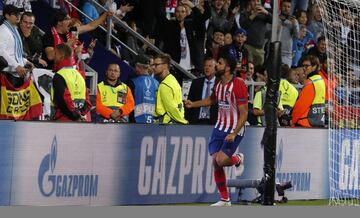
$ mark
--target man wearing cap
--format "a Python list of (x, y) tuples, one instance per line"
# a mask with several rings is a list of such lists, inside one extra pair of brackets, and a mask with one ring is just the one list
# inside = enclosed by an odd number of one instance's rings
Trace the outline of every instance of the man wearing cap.
[(235, 70), (236, 76), (240, 77), (245, 80), (246, 78), (246, 74), (249, 62), (250, 63), (252, 63), (252, 58), (251, 53), (249, 53), (245, 46), (244, 46), (247, 39), (247, 34), (246, 30), (242, 28), (237, 28), (239, 29), (236, 29), (233, 35), (233, 43), (229, 45), (224, 46), (221, 50), (221, 53), (235, 60), (237, 64)]
[(157, 89), (158, 91), (159, 82), (151, 76), (149, 74), (150, 63), (150, 59), (145, 55), (141, 55), (136, 56), (135, 71), (137, 76), (135, 78), (131, 79), (129, 83), (129, 87), (133, 94), (135, 103), (134, 112), (130, 116), (130, 121), (138, 123), (153, 123), (153, 115), (155, 111), (156, 95)]
[(20, 20), (20, 13), (24, 10), (11, 5), (5, 5), (3, 12), (5, 20), (4, 23), (0, 27), (0, 50), (1, 54), (8, 63), (8, 67), (3, 70), (7, 72), (7, 78), (15, 87), (19, 87), (23, 84), (24, 80), (28, 73), (33, 68), (33, 64), (23, 57), (23, 46), (21, 38), (17, 28), (17, 26)]
[(120, 68), (118, 64), (114, 63), (109, 64), (106, 72), (106, 76), (105, 80), (98, 84), (97, 88), (96, 101), (96, 111), (99, 116), (98, 121), (103, 122), (129, 122), (129, 114), (133, 111), (134, 107), (134, 101), (133, 96), (131, 91), (126, 84), (119, 81), (120, 75)]

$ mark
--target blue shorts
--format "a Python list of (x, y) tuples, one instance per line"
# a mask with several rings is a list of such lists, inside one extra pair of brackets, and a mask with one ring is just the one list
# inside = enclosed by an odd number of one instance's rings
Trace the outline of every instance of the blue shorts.
[(226, 136), (231, 132), (225, 132), (217, 130), (219, 129), (214, 128), (210, 139), (208, 148), (209, 150), (210, 155), (214, 154), (216, 152), (222, 151), (229, 157), (231, 157), (235, 152), (240, 143), (243, 138), (245, 131), (240, 135), (236, 135), (234, 142), (230, 143), (226, 141), (225, 140)]

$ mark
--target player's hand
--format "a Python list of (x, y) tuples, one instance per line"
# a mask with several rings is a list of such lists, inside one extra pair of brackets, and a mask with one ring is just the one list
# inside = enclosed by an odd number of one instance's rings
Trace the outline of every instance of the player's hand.
[(184, 103), (185, 107), (188, 108), (192, 108), (192, 106), (193, 102), (189, 100), (185, 100)]
[(226, 141), (230, 143), (234, 142), (235, 138), (236, 138), (236, 134), (235, 133), (231, 133), (229, 134), (225, 137), (225, 141)]

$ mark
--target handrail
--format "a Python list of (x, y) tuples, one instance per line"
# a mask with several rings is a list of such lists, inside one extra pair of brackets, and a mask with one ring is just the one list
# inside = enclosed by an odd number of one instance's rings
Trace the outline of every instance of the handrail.
[[(138, 53), (133, 50), (120, 40), (118, 38), (111, 34), (111, 37), (114, 39), (123, 46), (135, 55), (138, 55)], [(67, 0), (63, 0), (66, 2), (70, 5), (76, 10), (90, 20), (93, 21), (93, 19), (83, 12), (78, 8), (70, 2)], [(107, 32), (107, 31), (104, 27), (100, 25), (99, 27), (104, 31)]]
[[(159, 54), (165, 54), (161, 50), (151, 43), (145, 38), (141, 35), (128, 26), (127, 24), (117, 17), (113, 15), (113, 18), (117, 24), (118, 24), (129, 33), (136, 38), (147, 45), (154, 51)], [(174, 67), (187, 76), (191, 79), (193, 79), (197, 78), (196, 76), (184, 69), (176, 62), (172, 59), (171, 58), (171, 63)], [(93, 3), (103, 10), (104, 11), (108, 11), (107, 9), (96, 1), (94, 0), (88, 0)], [(67, 0), (63, 0), (69, 4), (82, 14), (89, 18), (88, 16), (70, 2)], [(137, 55), (137, 53), (133, 51), (134, 54)], [(132, 50), (126, 46), (126, 48)], [(103, 30), (107, 32), (104, 28)]]

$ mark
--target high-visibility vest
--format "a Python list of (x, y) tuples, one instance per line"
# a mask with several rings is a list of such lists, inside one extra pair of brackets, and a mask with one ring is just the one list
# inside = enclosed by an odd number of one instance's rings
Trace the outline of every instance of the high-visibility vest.
[[(96, 86), (101, 97), (101, 101), (103, 105), (110, 108), (114, 110), (117, 109), (121, 108), (126, 102), (128, 92), (128, 88), (126, 84), (122, 83), (119, 85), (115, 87), (109, 86), (110, 85), (105, 85), (103, 81)], [(128, 122), (128, 116), (123, 116), (121, 122)], [(115, 122), (111, 120), (113, 119), (107, 120), (103, 118), (100, 119), (104, 119), (100, 121), (105, 122)]]
[(325, 97), (326, 87), (324, 81), (320, 75), (315, 75), (309, 78), (311, 80), (315, 90), (315, 96), (309, 111), (308, 113), (308, 117), (307, 117), (309, 122), (312, 127), (324, 127), (325, 123)]
[[(76, 109), (81, 109), (85, 106), (86, 96), (86, 86), (85, 81), (81, 74), (73, 67), (65, 67), (61, 69), (56, 73), (58, 74), (64, 78), (67, 87), (70, 93), (70, 95)], [(51, 87), (51, 98), (53, 104), (53, 90)]]
[[(188, 123), (186, 119), (185, 118), (184, 108), (182, 98), (182, 91), (180, 86), (176, 79), (173, 75), (170, 74), (160, 83), (159, 88), (157, 94), (155, 110), (154, 116), (158, 119), (160, 123), (166, 124), (170, 124), (177, 123), (186, 124)], [(166, 101), (174, 101), (175, 105), (177, 105), (177, 106), (176, 110), (180, 113), (173, 114), (169, 111), (166, 111), (163, 104)], [(165, 86), (171, 88), (172, 92), (171, 94), (172, 98), (167, 99), (163, 99), (164, 97), (160, 95), (161, 88)]]

